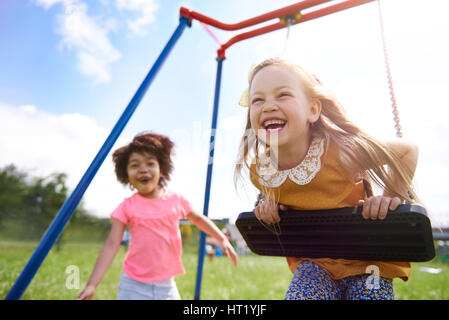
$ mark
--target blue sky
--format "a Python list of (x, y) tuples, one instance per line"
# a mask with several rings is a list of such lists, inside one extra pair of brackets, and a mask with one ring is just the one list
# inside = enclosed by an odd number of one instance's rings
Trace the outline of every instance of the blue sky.
[[(233, 23), (297, 2), (293, 1), (245, 0), (210, 1), (112, 0), (1, 0), (0, 5), (0, 150), (0, 166), (13, 163), (35, 175), (43, 175), (58, 171), (68, 172), (70, 188), (74, 188), (178, 24), (179, 8), (184, 6), (228, 23)], [(291, 27), (286, 51), (286, 29), (239, 43), (228, 49), (224, 66), (214, 169), (209, 214), (212, 218), (236, 218), (239, 212), (251, 209), (255, 198), (254, 188), (247, 184), (246, 192), (234, 190), (233, 169), (239, 140), (243, 132), (246, 110), (237, 104), (246, 83), (249, 66), (268, 56), (284, 54), (316, 73), (336, 94), (352, 119), (367, 131), (383, 139), (392, 139), (395, 134), (381, 42), (377, 6), (375, 2)], [(420, 160), (416, 176), (417, 190), (428, 207), (435, 225), (449, 225), (449, 214), (446, 208), (449, 146), (446, 119), (448, 103), (444, 93), (449, 89), (448, 68), (449, 45), (445, 39), (449, 24), (444, 15), (449, 5), (439, 0), (426, 1), (426, 8), (417, 0), (383, 1), (382, 7), (395, 88), (405, 138), (416, 141), (420, 149)], [(113, 149), (128, 142), (136, 133), (146, 130), (167, 134), (176, 141), (175, 171), (170, 186), (190, 199), (198, 211), (202, 211), (215, 76), (217, 44), (195, 20), (193, 26), (186, 29)], [(84, 196), (85, 206), (97, 215), (106, 217), (130, 191), (117, 184), (109, 156)], [(235, 33), (214, 30), (223, 43)]]

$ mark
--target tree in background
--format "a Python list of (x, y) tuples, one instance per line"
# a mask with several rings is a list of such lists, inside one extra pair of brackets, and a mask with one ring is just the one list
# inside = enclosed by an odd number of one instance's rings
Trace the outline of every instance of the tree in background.
[(66, 174), (62, 173), (52, 174), (50, 176), (43, 178), (36, 178), (32, 180), (28, 187), (28, 189), (23, 198), (23, 202), (26, 212), (28, 223), (33, 230), (32, 234), (43, 234), (57, 213), (67, 197), (67, 187), (65, 186)]
[[(66, 183), (67, 175), (64, 173), (53, 173), (45, 177), (29, 177), (27, 173), (20, 171), (12, 164), (0, 169), (0, 238), (27, 240), (39, 240), (47, 229), (67, 198), (68, 190)], [(104, 237), (105, 230), (109, 228), (109, 221), (96, 218), (90, 215), (83, 207), (81, 201), (73, 216), (56, 243), (56, 248), (60, 249), (64, 236), (70, 225), (74, 224), (80, 230), (85, 230), (84, 235), (90, 239), (98, 239), (98, 237)], [(83, 233), (77, 232), (83, 237)]]
[(28, 187), (26, 181), (26, 174), (20, 171), (13, 165), (9, 165), (0, 170), (0, 229), (5, 219), (19, 219), (22, 217), (23, 209), (23, 199)]

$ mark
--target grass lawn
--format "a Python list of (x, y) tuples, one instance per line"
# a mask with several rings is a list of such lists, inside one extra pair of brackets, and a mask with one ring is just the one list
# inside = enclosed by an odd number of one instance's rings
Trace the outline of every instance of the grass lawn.
[[(291, 275), (284, 258), (268, 257), (250, 255), (239, 257), (239, 265), (236, 269), (228, 258), (216, 258), (212, 261), (205, 257), (201, 294), (201, 298), (205, 300), (279, 300), (284, 298), (285, 292), (291, 279)], [(21, 299), (32, 300), (44, 300), (75, 299), (84, 286), (89, 277), (102, 244), (69, 244), (64, 245), (61, 251), (51, 250), (35, 277)], [(401, 300), (449, 300), (449, 265), (435, 261), (424, 263), (413, 263), (410, 281), (394, 280), (396, 299)], [(0, 299), (4, 298), (36, 247), (36, 243), (7, 242), (3, 240), (0, 244)], [(104, 300), (116, 300), (117, 288), (125, 254), (125, 249), (121, 248), (112, 265), (97, 289), (95, 299)], [(177, 276), (176, 280), (182, 299), (193, 299), (195, 286), (197, 259), (196, 250), (192, 248), (187, 248), (184, 253), (183, 258), (186, 274)], [(79, 268), (80, 289), (71, 289), (66, 286), (75, 283), (68, 281), (74, 273), (66, 273), (67, 267), (72, 265)], [(420, 267), (428, 267), (442, 269), (437, 275), (421, 271)]]

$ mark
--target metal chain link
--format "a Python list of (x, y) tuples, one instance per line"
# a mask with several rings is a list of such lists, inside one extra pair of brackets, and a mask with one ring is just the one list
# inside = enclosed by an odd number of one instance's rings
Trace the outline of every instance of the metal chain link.
[(402, 129), (400, 123), (399, 111), (398, 108), (394, 89), (393, 82), (390, 65), (389, 60), (387, 47), (384, 27), (381, 7), (380, 0), (377, 0), (378, 6), (382, 41), (383, 45), (385, 63), (386, 67), (387, 74), (389, 86), (391, 99), (392, 103), (392, 107), (393, 119), (395, 123), (396, 135), (397, 137), (402, 138), (403, 134), (402, 133)]

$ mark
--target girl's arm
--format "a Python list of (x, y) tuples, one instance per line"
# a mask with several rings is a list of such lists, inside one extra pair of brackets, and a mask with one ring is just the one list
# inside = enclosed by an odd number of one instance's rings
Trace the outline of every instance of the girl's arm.
[[(386, 216), (388, 210), (395, 210), (402, 201), (399, 197), (394, 197), (385, 189), (382, 196), (375, 196), (371, 197), (366, 200), (361, 200), (359, 204), (363, 205), (362, 216), (366, 219), (370, 218), (374, 220), (378, 218), (383, 220)], [(419, 153), (417, 145), (415, 143), (403, 140), (394, 140), (385, 142), (386, 146), (397, 154), (402, 164), (411, 175), (412, 179), (417, 167)], [(392, 179), (395, 179), (394, 174)]]
[(235, 266), (237, 266), (237, 259), (238, 261), (237, 255), (229, 241), (225, 235), (221, 231), (209, 218), (204, 215), (191, 211), (186, 217), (193, 223), (201, 230), (218, 241), (219, 245), (223, 252), (225, 256), (231, 258)]
[(87, 283), (85, 288), (79, 295), (77, 299), (80, 300), (89, 300), (93, 299), (95, 292), (96, 288), (100, 282), (110, 266), (116, 254), (120, 247), (121, 241), (126, 225), (116, 219), (112, 219), (112, 223), (111, 230), (107, 239), (98, 257), (95, 265), (91, 275)]
[(392, 150), (398, 154), (401, 162), (404, 166), (410, 173), (412, 179), (416, 169), (418, 161), (419, 151), (418, 146), (414, 143), (409, 141), (403, 140), (394, 140), (385, 142), (388, 148)]

